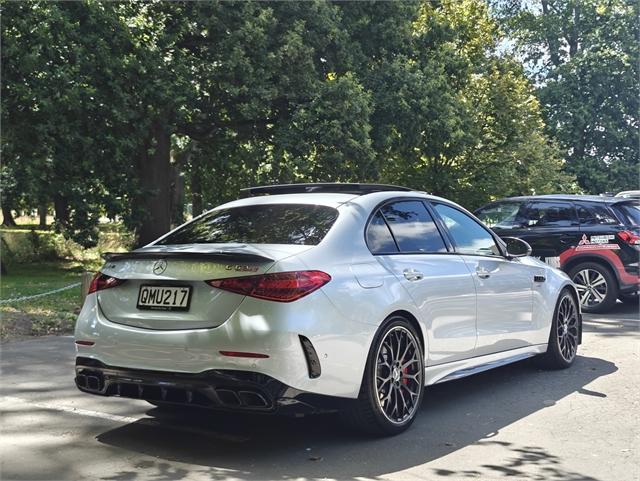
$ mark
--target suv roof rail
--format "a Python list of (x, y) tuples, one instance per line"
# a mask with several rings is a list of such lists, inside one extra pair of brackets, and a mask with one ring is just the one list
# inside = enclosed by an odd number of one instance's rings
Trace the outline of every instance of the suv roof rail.
[(411, 191), (415, 190), (407, 187), (383, 184), (353, 183), (296, 183), (294, 184), (286, 184), (258, 186), (241, 189), (241, 191), (249, 196), (276, 194), (307, 193), (343, 193), (361, 195), (375, 192), (392, 191)]

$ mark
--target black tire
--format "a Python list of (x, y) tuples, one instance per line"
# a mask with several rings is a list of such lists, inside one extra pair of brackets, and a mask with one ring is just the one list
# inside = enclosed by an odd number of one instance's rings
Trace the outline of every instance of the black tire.
[[(374, 338), (368, 357), (358, 398), (350, 403), (341, 413), (346, 423), (358, 431), (378, 436), (392, 436), (402, 433), (413, 423), (422, 401), (424, 390), (424, 354), (416, 330), (404, 317), (394, 316), (387, 319)], [(395, 411), (388, 415), (385, 410), (390, 410), (393, 400), (400, 410), (407, 408), (405, 414)], [(404, 355), (396, 356), (393, 352), (393, 340), (397, 340), (397, 352), (404, 351)], [(380, 373), (386, 374), (385, 378), (378, 387), (378, 377)], [(388, 393), (383, 401), (379, 401), (379, 395)], [(403, 348), (402, 339), (405, 335), (406, 343)], [(403, 405), (399, 405), (399, 399), (403, 401)], [(409, 364), (402, 368), (402, 363)], [(390, 419), (390, 415), (396, 419)]]
[[(606, 267), (598, 263), (586, 262), (577, 265), (570, 269), (568, 274), (575, 284), (578, 289), (578, 293), (582, 307), (582, 311), (588, 313), (599, 313), (608, 311), (614, 306), (618, 297), (618, 285), (617, 280), (612, 272)], [(604, 281), (604, 292), (601, 285), (591, 288), (588, 279), (593, 279), (599, 275)], [(596, 295), (604, 295), (604, 298), (596, 303)], [(586, 292), (592, 289), (593, 294)], [(582, 299), (587, 296), (586, 302)]]
[(155, 407), (164, 411), (179, 411), (184, 409), (184, 407), (178, 404), (160, 401), (155, 401), (147, 400), (147, 402)]
[(619, 296), (619, 298), (623, 303), (631, 305), (638, 305), (640, 302), (640, 295), (636, 294), (624, 294)]
[(547, 351), (539, 357), (539, 362), (541, 366), (547, 369), (565, 369), (571, 366), (575, 360), (577, 353), (581, 327), (577, 301), (574, 294), (567, 287), (560, 292), (554, 312), (548, 343)]

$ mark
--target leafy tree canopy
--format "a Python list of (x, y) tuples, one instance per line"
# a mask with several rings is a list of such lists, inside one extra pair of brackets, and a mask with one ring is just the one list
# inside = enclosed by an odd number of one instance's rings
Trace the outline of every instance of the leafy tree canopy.
[(238, 195), (239, 188), (256, 183), (314, 181), (389, 181), (449, 196), (471, 208), (496, 196), (571, 189), (572, 178), (564, 173), (560, 152), (544, 131), (539, 102), (518, 61), (500, 51), (500, 32), (484, 1), (318, 2), (8, 2), (3, 5), (2, 40), (2, 105), (3, 203), (15, 208), (54, 203), (58, 228), (84, 245), (93, 245), (99, 215), (118, 217), (137, 232), (140, 243), (149, 242), (183, 218), (184, 199), (191, 202), (193, 213)]
[(637, 189), (640, 169), (639, 140), (640, 83), (638, 82), (640, 61), (640, 22), (640, 4), (633, 0), (539, 0), (535, 1), (513, 0), (497, 0), (495, 9), (507, 32), (513, 38), (515, 52), (525, 60), (527, 68), (536, 85), (546, 122), (548, 134), (557, 140), (567, 161), (568, 171), (575, 174), (581, 187), (591, 193)]

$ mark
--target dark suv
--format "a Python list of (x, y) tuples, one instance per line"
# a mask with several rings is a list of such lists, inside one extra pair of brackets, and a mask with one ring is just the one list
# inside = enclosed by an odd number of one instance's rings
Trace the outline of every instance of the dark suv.
[(618, 297), (624, 302), (637, 302), (640, 279), (639, 265), (640, 249), (640, 201), (627, 198), (572, 195), (543, 195), (537, 196), (507, 198), (485, 205), (474, 213), (500, 236), (521, 238), (532, 246), (534, 256), (568, 273), (578, 289), (583, 310), (587, 312), (602, 312), (612, 307)]

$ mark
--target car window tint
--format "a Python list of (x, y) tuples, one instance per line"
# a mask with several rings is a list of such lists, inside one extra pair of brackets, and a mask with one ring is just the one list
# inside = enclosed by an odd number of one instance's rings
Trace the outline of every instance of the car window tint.
[(382, 207), (381, 210), (394, 236), (399, 248), (403, 252), (447, 252), (445, 244), (431, 216), (422, 202), (418, 201), (401, 201), (388, 204)]
[(434, 204), (435, 209), (442, 219), (446, 226), (456, 246), (456, 251), (463, 254), (482, 255), (490, 256), (501, 254), (491, 234), (481, 225), (468, 215), (456, 209), (443, 204)]
[(622, 213), (622, 216), (625, 220), (625, 224), (629, 226), (636, 227), (640, 227), (640, 203), (636, 202), (631, 203), (617, 204), (615, 206), (618, 212)]
[(524, 222), (527, 227), (535, 228), (538, 227), (569, 227), (578, 223), (574, 207), (571, 203), (557, 202), (531, 202), (526, 206), (524, 214)]
[(577, 204), (578, 215), (581, 225), (615, 225), (619, 224), (619, 221), (606, 205), (602, 204)]
[(509, 201), (506, 202), (498, 202), (487, 206), (480, 209), (475, 212), (476, 216), (486, 225), (491, 228), (504, 229), (520, 227), (522, 226), (521, 210), (525, 202)]
[(398, 252), (398, 248), (386, 223), (379, 210), (372, 218), (367, 229), (367, 244), (371, 252), (375, 254), (389, 253)]
[(157, 244), (162, 245), (204, 243), (238, 243), (315, 245), (323, 239), (338, 217), (338, 211), (332, 207), (315, 205), (297, 204), (264, 204), (214, 210), (186, 225), (166, 237)]

